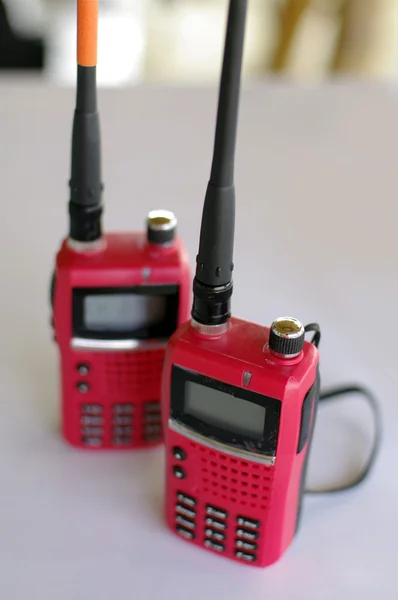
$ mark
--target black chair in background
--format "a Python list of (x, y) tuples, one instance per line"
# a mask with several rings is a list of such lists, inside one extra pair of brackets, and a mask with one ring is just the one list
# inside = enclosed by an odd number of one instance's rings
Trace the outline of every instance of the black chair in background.
[(0, 0), (0, 70), (41, 70), (44, 66), (44, 42), (40, 39), (22, 37), (13, 32), (11, 28), (3, 1)]

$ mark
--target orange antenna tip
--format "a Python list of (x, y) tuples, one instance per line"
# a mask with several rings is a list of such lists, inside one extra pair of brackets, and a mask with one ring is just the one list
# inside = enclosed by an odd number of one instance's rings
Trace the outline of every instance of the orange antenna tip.
[(86, 67), (93, 67), (97, 65), (98, 24), (98, 0), (77, 0), (77, 61), (79, 65)]

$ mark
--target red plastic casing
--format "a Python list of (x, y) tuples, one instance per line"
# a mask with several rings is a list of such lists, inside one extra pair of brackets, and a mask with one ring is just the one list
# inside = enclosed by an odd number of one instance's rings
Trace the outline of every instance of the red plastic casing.
[[(71, 445), (95, 450), (136, 448), (159, 444), (163, 440), (160, 413), (160, 397), (161, 375), (166, 345), (125, 350), (97, 350), (77, 349), (72, 347), (72, 292), (74, 288), (121, 288), (144, 285), (179, 285), (178, 325), (187, 320), (189, 316), (191, 279), (187, 253), (180, 239), (176, 239), (172, 246), (166, 247), (147, 244), (145, 232), (134, 233), (112, 233), (104, 236), (103, 250), (83, 253), (74, 251), (65, 239), (56, 259), (55, 280), (53, 296), (53, 323), (55, 339), (59, 347), (60, 357), (62, 396), (62, 431), (65, 438)], [(115, 407), (120, 410), (124, 425), (129, 419), (132, 430), (132, 441), (121, 444), (115, 443), (115, 428), (118, 422), (115, 416)], [(87, 428), (94, 427), (94, 439), (99, 438), (101, 443), (94, 445), (85, 443)], [(160, 429), (160, 433), (145, 437), (145, 426)], [(76, 367), (81, 364), (89, 366), (89, 372), (84, 376), (80, 375)], [(90, 386), (86, 393), (81, 393), (77, 387), (82, 381)], [(124, 413), (124, 409), (132, 405), (134, 414)], [(148, 418), (145, 406), (152, 413)]]
[[(228, 332), (216, 339), (202, 336), (188, 323), (181, 326), (171, 338), (166, 353), (162, 382), (162, 407), (166, 454), (166, 483), (165, 506), (167, 525), (176, 533), (176, 515), (177, 494), (184, 494), (196, 501), (196, 507), (186, 507), (194, 511), (195, 539), (187, 541), (204, 548), (206, 515), (205, 508), (208, 503), (227, 512), (224, 551), (208, 550), (240, 562), (248, 560), (236, 557), (236, 552), (245, 550), (237, 547), (237, 517), (242, 516), (260, 523), (255, 542), (256, 550), (251, 552), (254, 558), (249, 564), (264, 567), (276, 562), (291, 544), (298, 527), (307, 461), (319, 394), (318, 351), (312, 343), (306, 342), (300, 356), (291, 360), (277, 359), (268, 348), (269, 328), (233, 317)], [(281, 409), (274, 466), (260, 464), (245, 457), (241, 459), (205, 445), (169, 428), (172, 366), (178, 366), (237, 387), (250, 390), (281, 401)], [(310, 411), (311, 425), (308, 441), (298, 454), (298, 445), (304, 400), (310, 392), (314, 398)], [(175, 447), (181, 448), (186, 455), (185, 460), (176, 460), (173, 453)], [(182, 467), (187, 476), (177, 480), (173, 468)], [(248, 371), (253, 374), (248, 387), (244, 386), (243, 374)]]

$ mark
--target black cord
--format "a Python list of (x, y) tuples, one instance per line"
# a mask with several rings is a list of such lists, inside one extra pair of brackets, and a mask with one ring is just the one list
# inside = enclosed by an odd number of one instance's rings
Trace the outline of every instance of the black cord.
[(372, 393), (366, 387), (357, 385), (352, 385), (339, 388), (333, 388), (320, 394), (319, 400), (322, 402), (330, 400), (337, 397), (349, 394), (360, 394), (368, 403), (372, 410), (375, 426), (375, 431), (373, 444), (370, 456), (364, 468), (359, 475), (348, 484), (319, 490), (305, 490), (309, 494), (328, 494), (341, 492), (353, 489), (362, 483), (369, 475), (376, 461), (380, 449), (382, 434), (382, 424), (380, 408), (378, 402)]
[[(350, 385), (337, 388), (333, 388), (320, 394), (319, 402), (323, 402), (341, 396), (352, 394), (359, 394), (367, 401), (371, 408), (373, 414), (375, 431), (373, 444), (369, 458), (364, 468), (357, 477), (347, 484), (319, 490), (306, 490), (306, 493), (316, 495), (337, 493), (350, 490), (360, 485), (369, 475), (374, 466), (380, 450), (382, 434), (382, 422), (380, 408), (378, 402), (370, 390), (363, 386), (357, 385)], [(304, 327), (305, 332), (315, 332), (311, 342), (314, 346), (318, 348), (321, 337), (321, 333), (320, 326), (316, 323), (311, 323)]]
[(315, 332), (311, 342), (314, 346), (318, 348), (320, 341), (321, 337), (321, 333), (320, 326), (316, 323), (311, 323), (307, 325), (304, 327), (306, 333), (309, 332)]

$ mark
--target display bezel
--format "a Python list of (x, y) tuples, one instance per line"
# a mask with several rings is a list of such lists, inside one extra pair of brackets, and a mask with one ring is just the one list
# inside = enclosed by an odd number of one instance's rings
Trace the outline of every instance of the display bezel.
[[(72, 292), (72, 336), (78, 338), (100, 340), (124, 340), (129, 339), (142, 340), (157, 339), (161, 340), (168, 339), (176, 329), (178, 321), (179, 291), (179, 285), (147, 285), (143, 286), (121, 287), (94, 287), (74, 288)], [(165, 297), (166, 303), (166, 318), (159, 324), (132, 329), (128, 329), (117, 331), (105, 331), (91, 330), (85, 326), (84, 315), (84, 300), (86, 296), (101, 295), (113, 295), (118, 295), (159, 296)]]
[[(172, 367), (171, 384), (170, 418), (175, 422), (187, 428), (193, 432), (210, 440), (230, 446), (236, 449), (267, 456), (275, 456), (277, 446), (279, 425), (281, 410), (281, 401), (277, 399), (243, 388), (231, 385), (175, 365)], [(214, 425), (207, 423), (199, 418), (186, 413), (185, 408), (186, 397), (185, 388), (186, 382), (190, 382), (219, 391), (266, 408), (263, 432), (260, 440), (253, 438), (248, 435), (242, 435)]]

